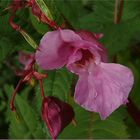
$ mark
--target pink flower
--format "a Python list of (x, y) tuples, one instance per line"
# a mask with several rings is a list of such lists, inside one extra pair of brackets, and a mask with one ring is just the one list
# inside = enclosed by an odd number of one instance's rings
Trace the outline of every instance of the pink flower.
[(34, 54), (33, 53), (19, 52), (19, 62), (25, 66), (24, 70), (25, 69), (30, 69), (27, 67), (31, 67), (30, 66), (34, 61)]
[(39, 83), (41, 91), (42, 98), (45, 98), (44, 90), (43, 88), (42, 79), (47, 78), (47, 74), (38, 73), (35, 69), (34, 65), (35, 61), (34, 54), (32, 53), (28, 54), (30, 53), (20, 52), (19, 54), (19, 58), (20, 64), (21, 62), (24, 66), (24, 69), (22, 70), (18, 70), (16, 71), (16, 75), (20, 76), (21, 78), (18, 83), (12, 95), (10, 103), (10, 107), (12, 111), (16, 111), (16, 109), (14, 105), (14, 103), (16, 95), (20, 88), (23, 83), (28, 82), (32, 79), (30, 78), (34, 78), (39, 81)]
[(43, 119), (45, 122), (48, 128), (52, 138), (54, 139), (58, 138), (57, 137), (64, 128), (71, 122), (74, 117), (74, 112), (72, 107), (68, 104), (62, 101), (57, 98), (52, 96), (49, 96), (45, 98), (44, 99), (42, 103), (42, 115)]
[(102, 34), (94, 34), (90, 32), (84, 31), (76, 32), (67, 29), (63, 30), (60, 29), (58, 30), (46, 33), (41, 40), (39, 48), (36, 53), (35, 58), (38, 64), (42, 69), (49, 70), (61, 68), (65, 65), (72, 72), (79, 75), (79, 79), (75, 89), (75, 101), (87, 110), (97, 112), (99, 113), (102, 119), (104, 119), (108, 116), (121, 105), (126, 103), (130, 91), (133, 85), (134, 80), (133, 75), (130, 69), (122, 65), (113, 63), (107, 63), (107, 54), (105, 49), (98, 41)]

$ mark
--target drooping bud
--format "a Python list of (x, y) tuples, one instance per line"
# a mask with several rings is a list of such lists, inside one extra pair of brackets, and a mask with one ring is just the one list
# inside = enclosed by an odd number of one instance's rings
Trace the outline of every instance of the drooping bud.
[(32, 7), (32, 14), (36, 16), (41, 22), (46, 23), (52, 28), (56, 29), (60, 28), (59, 27), (54, 20), (50, 10), (46, 4), (45, 4), (43, 0), (32, 0), (32, 4), (33, 2)]
[(28, 43), (35, 49), (37, 49), (38, 46), (36, 42), (35, 43), (35, 39), (34, 41), (33, 38), (23, 30), (22, 29), (19, 31)]
[(35, 0), (36, 3), (44, 14), (47, 15), (45, 16), (49, 18), (47, 19), (53, 20), (53, 17), (50, 10), (43, 0)]
[(71, 122), (74, 117), (74, 112), (72, 107), (68, 104), (62, 101), (57, 98), (52, 96), (47, 96), (49, 97), (44, 98), (42, 105), (42, 115), (43, 119), (45, 122), (51, 135), (53, 139), (56, 139), (57, 137), (66, 126)]

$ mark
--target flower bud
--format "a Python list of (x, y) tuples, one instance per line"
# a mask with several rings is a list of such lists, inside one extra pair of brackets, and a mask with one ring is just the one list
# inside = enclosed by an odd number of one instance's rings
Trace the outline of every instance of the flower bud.
[(62, 101), (57, 98), (52, 96), (47, 96), (49, 97), (44, 98), (42, 105), (42, 115), (43, 119), (45, 122), (51, 135), (53, 139), (56, 139), (59, 134), (72, 120), (74, 117), (74, 112), (72, 107), (68, 104)]

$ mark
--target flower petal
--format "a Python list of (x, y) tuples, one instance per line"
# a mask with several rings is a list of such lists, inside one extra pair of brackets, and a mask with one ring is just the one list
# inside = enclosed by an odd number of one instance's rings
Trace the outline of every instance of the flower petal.
[(47, 32), (43, 37), (41, 40), (39, 47), (39, 48), (36, 53), (36, 60), (39, 66), (43, 69), (49, 70), (54, 69), (60, 68), (64, 66), (67, 62), (67, 60), (70, 54), (72, 53), (73, 49), (70, 45), (70, 43), (74, 41), (79, 40), (81, 39), (79, 35), (70, 30), (60, 30), (59, 28), (59, 30), (51, 32)]
[(91, 64), (91, 67), (90, 67), (88, 72), (83, 74), (79, 76), (79, 80), (76, 86), (75, 97), (76, 102), (86, 109), (90, 111), (94, 111), (99, 113), (102, 119), (104, 119), (107, 117), (115, 110), (121, 105), (126, 103), (130, 91), (133, 85), (134, 79), (133, 80), (133, 75), (130, 69), (124, 66), (118, 64), (108, 63), (100, 63), (100, 65)]
[(79, 31), (77, 33), (81, 38), (82, 36), (82, 39), (92, 42), (97, 42), (97, 40), (103, 37), (103, 34), (101, 33), (97, 33), (99, 34), (95, 33), (89, 31), (83, 30)]
[[(89, 63), (93, 63), (94, 62), (95, 64), (99, 64), (101, 60), (101, 57), (98, 52), (99, 49), (95, 47), (94, 48), (94, 44), (91, 44), (91, 43), (84, 40), (80, 41), (82, 40), (78, 41), (77, 41), (73, 43), (70, 44), (75, 48), (73, 52), (74, 53), (70, 53), (72, 54), (70, 55), (66, 66), (71, 72), (79, 75), (80, 73), (82, 74), (83, 72), (87, 72), (88, 67)], [(85, 60), (85, 64), (81, 64), (81, 65), (76, 63), (77, 61), (82, 59), (83, 58), (88, 60)], [(91, 56), (92, 54), (92, 58), (91, 59), (89, 55), (90, 54)], [(86, 58), (84, 58), (85, 56), (86, 54)], [(84, 55), (83, 53), (84, 51)], [(88, 51), (89, 53), (88, 55)]]
[(101, 55), (101, 58), (103, 62), (108, 62), (108, 58), (107, 55), (108, 57), (107, 53), (107, 49), (103, 47), (104, 46), (100, 43), (99, 42), (98, 40), (104, 35), (101, 33), (96, 34), (96, 33), (91, 32), (83, 30), (80, 31), (76, 33), (84, 40), (89, 41), (87, 42), (92, 42), (93, 44), (99, 46), (97, 47), (101, 49), (98, 50), (100, 55)]

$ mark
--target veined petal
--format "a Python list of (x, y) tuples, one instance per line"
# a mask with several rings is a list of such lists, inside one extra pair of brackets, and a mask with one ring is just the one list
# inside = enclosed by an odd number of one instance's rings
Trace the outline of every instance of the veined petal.
[(107, 117), (115, 110), (121, 105), (126, 103), (130, 91), (131, 91), (133, 84), (134, 80), (133, 75), (130, 69), (124, 66), (118, 64), (108, 63), (100, 63), (100, 65), (96, 65), (92, 64), (91, 65), (88, 72), (83, 74), (79, 76), (79, 80), (76, 86), (75, 97), (76, 102), (86, 109), (90, 111), (94, 111), (99, 113), (101, 118), (104, 119)]
[(39, 47), (39, 48), (36, 53), (36, 60), (39, 66), (43, 69), (49, 70), (53, 69), (57, 69), (63, 67), (67, 62), (69, 56), (72, 52), (73, 51), (73, 47), (71, 47), (70, 43), (81, 39), (79, 35), (70, 30), (60, 30), (59, 28), (59, 30), (51, 32), (47, 32), (43, 37), (41, 40)]

